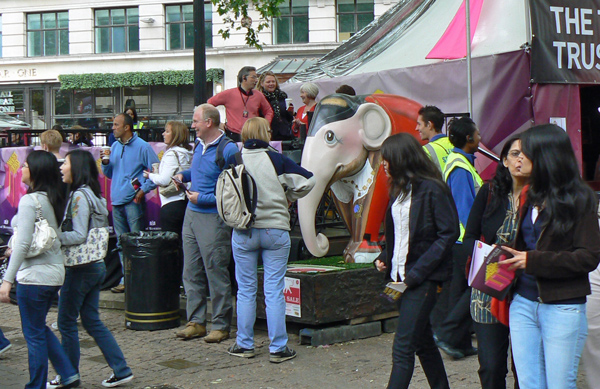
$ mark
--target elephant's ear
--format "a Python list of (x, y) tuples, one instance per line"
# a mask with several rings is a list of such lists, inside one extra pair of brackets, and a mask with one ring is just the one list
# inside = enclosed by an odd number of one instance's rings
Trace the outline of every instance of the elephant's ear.
[(359, 133), (362, 138), (365, 148), (369, 150), (378, 150), (381, 146), (384, 140), (391, 135), (392, 128), (390, 119), (387, 113), (379, 105), (372, 103), (363, 103), (357, 110), (356, 116), (361, 119), (362, 127), (359, 131)]

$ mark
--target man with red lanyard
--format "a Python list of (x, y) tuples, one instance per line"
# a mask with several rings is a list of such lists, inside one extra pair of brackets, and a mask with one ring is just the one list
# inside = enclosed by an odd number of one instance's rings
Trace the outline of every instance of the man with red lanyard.
[(241, 141), (240, 134), (243, 126), (247, 119), (254, 117), (263, 117), (271, 123), (274, 114), (271, 106), (268, 101), (260, 91), (253, 89), (257, 82), (258, 78), (255, 67), (245, 66), (239, 72), (237, 77), (238, 87), (226, 90), (208, 99), (208, 103), (217, 106), (221, 105), (225, 106), (226, 112), (226, 117), (225, 132), (228, 137), (237, 142)]

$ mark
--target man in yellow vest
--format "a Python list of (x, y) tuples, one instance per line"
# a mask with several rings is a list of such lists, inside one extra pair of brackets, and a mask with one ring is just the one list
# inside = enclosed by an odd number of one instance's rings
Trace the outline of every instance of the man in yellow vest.
[(470, 311), (470, 298), (471, 290), (468, 286), (465, 274), (466, 261), (469, 249), (462, 247), (462, 241), (469, 214), (476, 195), (483, 183), (474, 166), (475, 156), (481, 137), (478, 129), (472, 119), (465, 117), (451, 120), (448, 126), (449, 140), (455, 146), (448, 156), (443, 174), (444, 179), (450, 188), (459, 214), (460, 236), (453, 249), (453, 256), (454, 262), (452, 279), (449, 293), (448, 310), (448, 315), (436, 333), (437, 337), (436, 343), (442, 350), (455, 359), (460, 359), (477, 353), (477, 349), (472, 347), (470, 330), (472, 322)]
[(417, 125), (416, 129), (419, 133), (422, 140), (429, 140), (429, 143), (423, 146), (424, 150), (430, 157), (439, 170), (443, 174), (447, 158), (454, 146), (451, 143), (446, 135), (441, 132), (444, 121), (444, 114), (438, 107), (432, 106), (425, 106), (420, 109), (418, 113)]

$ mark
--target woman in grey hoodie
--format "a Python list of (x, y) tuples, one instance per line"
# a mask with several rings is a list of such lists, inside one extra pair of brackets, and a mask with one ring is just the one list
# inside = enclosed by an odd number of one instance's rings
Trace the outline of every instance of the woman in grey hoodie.
[[(74, 367), (78, 370), (80, 355), (80, 350), (76, 317), (80, 316), (83, 325), (89, 335), (93, 337), (114, 373), (101, 383), (105, 387), (114, 387), (133, 380), (133, 375), (125, 360), (124, 356), (113, 336), (99, 318), (99, 298), (100, 288), (106, 273), (104, 258), (81, 258), (84, 264), (66, 263), (66, 275), (59, 299), (58, 325), (62, 338), (62, 345)], [(63, 182), (69, 185), (70, 198), (66, 208), (60, 239), (63, 246), (79, 245), (85, 242), (90, 228), (108, 228), (108, 212), (105, 199), (101, 197), (101, 191), (98, 179), (98, 168), (93, 156), (85, 150), (73, 150), (68, 153), (61, 168)], [(60, 387), (61, 379), (59, 377), (48, 384), (48, 388)]]

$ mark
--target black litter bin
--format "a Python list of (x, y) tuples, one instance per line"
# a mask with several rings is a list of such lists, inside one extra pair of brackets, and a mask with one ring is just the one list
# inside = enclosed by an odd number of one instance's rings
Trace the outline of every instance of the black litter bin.
[(178, 235), (172, 232), (149, 232), (128, 233), (121, 235), (121, 241), (125, 272), (125, 313), (126, 327), (135, 330), (160, 330), (178, 327), (180, 323), (179, 296), (182, 271), (180, 241)]

